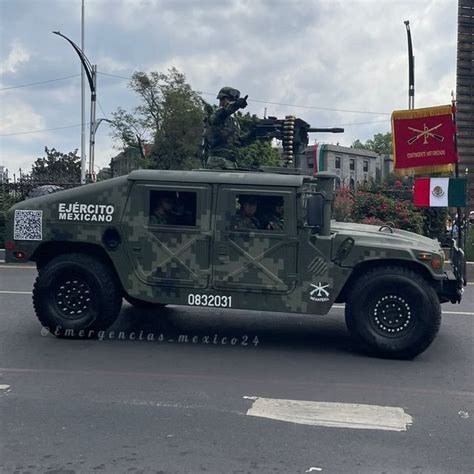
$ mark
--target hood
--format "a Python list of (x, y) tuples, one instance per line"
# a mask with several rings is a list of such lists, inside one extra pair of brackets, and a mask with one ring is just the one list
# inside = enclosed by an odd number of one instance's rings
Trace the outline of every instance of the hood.
[(436, 252), (440, 252), (440, 245), (438, 241), (415, 233), (393, 228), (393, 233), (387, 230), (380, 231), (380, 226), (354, 223), (331, 221), (331, 231), (340, 234), (346, 235), (364, 240), (372, 240), (378, 243), (382, 243), (389, 246), (402, 246), (424, 250), (428, 250)]

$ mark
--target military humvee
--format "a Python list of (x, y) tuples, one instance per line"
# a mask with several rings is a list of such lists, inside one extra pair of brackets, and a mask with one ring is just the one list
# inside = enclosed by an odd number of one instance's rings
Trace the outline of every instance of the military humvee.
[[(119, 314), (123, 298), (133, 305), (159, 308), (166, 304), (325, 315), (335, 303), (345, 303), (346, 322), (350, 333), (363, 348), (384, 357), (411, 358), (425, 350), (434, 339), (440, 327), (441, 315), (440, 302), (460, 302), (464, 277), (464, 253), (455, 246), (449, 264), (437, 241), (385, 225), (380, 227), (331, 221), (331, 212), (335, 177), (322, 173), (314, 177), (292, 173), (224, 171), (171, 171), (137, 170), (125, 176), (25, 201), (16, 205), (9, 211), (7, 227), (6, 260), (10, 262), (35, 261), (39, 272), (33, 291), (34, 308), (41, 323), (57, 335), (66, 336), (79, 332), (91, 336), (111, 326)], [(280, 207), (280, 226), (276, 228), (270, 222), (277, 203)]]

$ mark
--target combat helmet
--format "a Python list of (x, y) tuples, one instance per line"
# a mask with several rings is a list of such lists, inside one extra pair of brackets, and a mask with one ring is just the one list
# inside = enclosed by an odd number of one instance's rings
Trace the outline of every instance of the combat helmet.
[(232, 101), (238, 100), (240, 97), (240, 91), (236, 89), (231, 87), (226, 86), (221, 88), (216, 98), (219, 99), (225, 98), (229, 98)]

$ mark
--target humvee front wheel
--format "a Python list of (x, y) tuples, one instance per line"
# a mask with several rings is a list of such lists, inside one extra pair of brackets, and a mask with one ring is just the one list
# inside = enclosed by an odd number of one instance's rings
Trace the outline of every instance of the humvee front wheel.
[(436, 292), (422, 276), (413, 270), (396, 267), (381, 267), (369, 271), (360, 277), (351, 289), (346, 305), (346, 324), (351, 335), (362, 347), (380, 356), (390, 358), (411, 359), (427, 349), (438, 333), (441, 321), (441, 308)]
[(33, 303), (39, 322), (53, 334), (60, 337), (95, 337), (98, 331), (105, 330), (113, 324), (119, 314), (122, 300), (120, 289), (115, 274), (102, 261), (84, 254), (70, 253), (55, 258), (42, 267), (35, 282), (33, 293)]

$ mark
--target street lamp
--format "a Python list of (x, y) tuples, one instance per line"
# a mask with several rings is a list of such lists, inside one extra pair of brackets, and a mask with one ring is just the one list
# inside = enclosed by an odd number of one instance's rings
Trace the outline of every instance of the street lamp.
[[(79, 56), (88, 80), (91, 92), (90, 124), (89, 164), (89, 176), (93, 177), (95, 144), (95, 134), (98, 127), (96, 123), (96, 89), (97, 67), (96, 65), (92, 65), (82, 50), (70, 39), (58, 31), (53, 31), (52, 33), (62, 37), (69, 42)], [(85, 156), (81, 162), (81, 182), (85, 183)]]
[(408, 19), (404, 23), (406, 27), (408, 44), (408, 50), (409, 72), (409, 89), (408, 93), (409, 97), (408, 106), (409, 104), (409, 109), (414, 109), (414, 104), (415, 88), (414, 81), (415, 83), (414, 76), (414, 59), (412, 43), (410, 27)]

